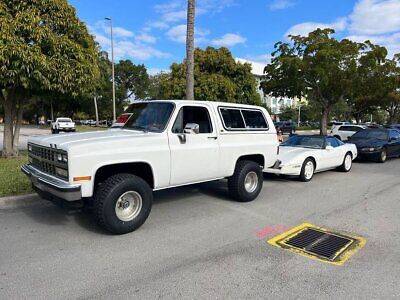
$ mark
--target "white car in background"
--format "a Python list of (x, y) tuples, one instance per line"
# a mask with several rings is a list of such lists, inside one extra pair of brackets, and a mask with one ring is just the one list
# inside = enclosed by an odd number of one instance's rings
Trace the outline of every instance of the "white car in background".
[(352, 162), (357, 156), (357, 147), (353, 144), (345, 144), (333, 136), (311, 135), (294, 135), (285, 142), (280, 145), (278, 159), (273, 167), (263, 170), (268, 173), (272, 173), (280, 175), (288, 175), (299, 176), (300, 180), (305, 182), (310, 181), (315, 173), (331, 169), (337, 168), (344, 172), (349, 172), (352, 166)]
[(351, 124), (348, 124), (344, 125), (334, 126), (331, 131), (331, 135), (342, 141), (344, 141), (346, 140), (357, 132), (361, 130), (366, 129), (367, 127), (363, 125)]
[(72, 119), (63, 117), (64, 118), (57, 118), (56, 121), (51, 123), (51, 131), (53, 134), (57, 134), (61, 131), (68, 132), (75, 132), (76, 130), (75, 126), (75, 122), (72, 121)]

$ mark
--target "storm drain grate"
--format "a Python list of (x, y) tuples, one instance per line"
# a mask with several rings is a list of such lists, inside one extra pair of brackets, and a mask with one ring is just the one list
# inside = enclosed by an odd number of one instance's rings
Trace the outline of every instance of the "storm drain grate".
[(340, 265), (365, 244), (365, 240), (360, 237), (356, 237), (334, 232), (306, 223), (305, 223), (290, 230), (268, 241), (268, 243), (281, 248), (290, 250), (309, 257)]

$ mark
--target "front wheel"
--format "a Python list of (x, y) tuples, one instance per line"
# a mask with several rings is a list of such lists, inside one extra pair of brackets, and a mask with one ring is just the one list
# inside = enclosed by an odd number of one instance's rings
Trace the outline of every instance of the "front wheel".
[(307, 158), (304, 162), (301, 169), (300, 175), (299, 177), (301, 181), (306, 182), (310, 181), (314, 175), (315, 167), (314, 161), (310, 158)]
[(345, 172), (349, 172), (351, 170), (352, 164), (352, 157), (351, 153), (347, 153), (344, 158), (342, 165), (339, 168), (340, 171)]
[(387, 152), (385, 148), (383, 148), (379, 156), (378, 161), (378, 162), (383, 163), (386, 161), (387, 157)]
[(139, 177), (129, 174), (117, 174), (110, 177), (100, 185), (95, 194), (93, 206), (95, 218), (97, 222), (101, 227), (114, 234), (122, 234), (132, 232), (141, 226), (146, 220), (151, 210), (153, 198), (152, 191), (148, 183)]
[(261, 167), (256, 163), (252, 161), (242, 160), (244, 161), (239, 161), (236, 165), (234, 174), (228, 179), (228, 185), (230, 196), (240, 202), (248, 202), (254, 200), (259, 194), (262, 188), (263, 182), (263, 176)]

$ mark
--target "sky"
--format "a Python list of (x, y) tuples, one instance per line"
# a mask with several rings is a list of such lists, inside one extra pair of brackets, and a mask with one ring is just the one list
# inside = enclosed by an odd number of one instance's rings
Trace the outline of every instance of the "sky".
[[(360, 42), (367, 40), (387, 47), (390, 55), (400, 52), (400, 0), (200, 0), (196, 0), (195, 46), (202, 48), (209, 46), (218, 47), (224, 46), (230, 49), (234, 57), (244, 59), (264, 65), (268, 62), (276, 42), (287, 40), (287, 34), (305, 34), (317, 28), (335, 28), (337, 39), (348, 38)], [(185, 56), (186, 23), (186, 14), (187, 0), (69, 0), (70, 4), (75, 8), (80, 19), (86, 23), (90, 31), (96, 38), (103, 50), (110, 52), (109, 22), (104, 17), (112, 17), (113, 27), (115, 60), (130, 59), (136, 64), (144, 64), (151, 75), (168, 69), (172, 62), (181, 62)]]

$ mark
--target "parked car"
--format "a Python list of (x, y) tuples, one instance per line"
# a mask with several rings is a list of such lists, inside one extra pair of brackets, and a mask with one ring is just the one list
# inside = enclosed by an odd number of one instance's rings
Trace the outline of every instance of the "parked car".
[(276, 129), (278, 126), (282, 131), (282, 133), (287, 133), (292, 134), (296, 132), (297, 123), (290, 121), (280, 121), (282, 122), (277, 122), (275, 125)]
[(362, 125), (350, 124), (352, 125), (342, 125), (334, 126), (331, 131), (331, 135), (335, 137), (340, 140), (344, 141), (354, 134), (359, 131), (367, 128), (366, 126)]
[(100, 226), (113, 233), (120, 234), (130, 232), (140, 227), (148, 217), (152, 206), (152, 191), (190, 184), (227, 178), (229, 193), (236, 200), (242, 202), (254, 200), (260, 192), (263, 184), (263, 169), (272, 166), (277, 158), (278, 142), (272, 120), (266, 109), (256, 106), (207, 101), (155, 100), (131, 104), (132, 115), (122, 129), (81, 133), (76, 135), (45, 137), (36, 136), (29, 139), (28, 144), (29, 163), (22, 167), (22, 171), (31, 178), (35, 190), (43, 197), (50, 200), (60, 199), (72, 203), (87, 204), (92, 199), (95, 218)]
[(388, 157), (395, 157), (400, 156), (400, 131), (393, 129), (378, 128), (380, 129), (366, 129), (358, 132), (351, 136), (349, 140), (352, 143), (356, 145), (359, 154), (359, 158), (364, 159), (377, 161), (382, 163), (386, 161)]
[(291, 175), (298, 176), (302, 181), (306, 182), (310, 181), (315, 173), (331, 169), (338, 168), (344, 172), (349, 172), (352, 166), (352, 162), (357, 156), (357, 149), (355, 145), (351, 144), (345, 144), (333, 136), (311, 135), (293, 135), (285, 142), (280, 145), (278, 159), (272, 168), (265, 169), (265, 172), (281, 175)]
[(125, 125), (125, 124), (128, 120), (132, 114), (133, 113), (123, 113), (116, 121), (116, 122), (111, 125), (111, 128), (119, 128)]
[(51, 132), (54, 134), (56, 134), (60, 132), (60, 131), (69, 132), (75, 132), (75, 123), (69, 118), (57, 118), (56, 121), (51, 123)]
[(389, 125), (385, 125), (384, 127), (386, 128), (400, 130), (400, 124), (393, 124)]

